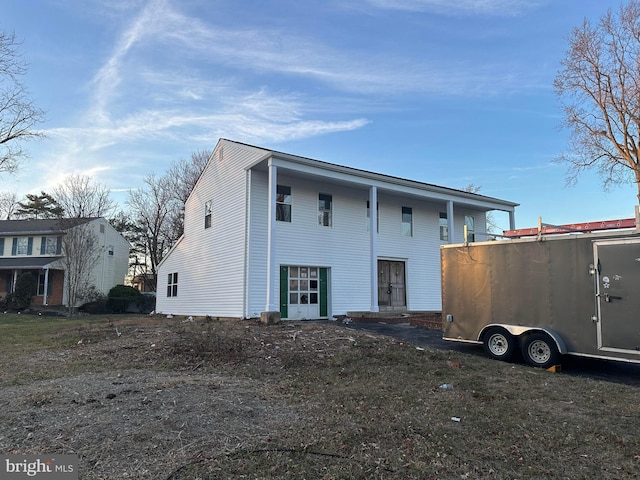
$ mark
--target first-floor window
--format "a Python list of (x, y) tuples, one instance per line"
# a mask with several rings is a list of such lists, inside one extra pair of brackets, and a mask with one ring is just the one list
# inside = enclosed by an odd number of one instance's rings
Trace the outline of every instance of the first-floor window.
[(475, 230), (474, 223), (475, 225), (474, 217), (472, 216), (465, 216), (465, 225), (467, 228), (467, 236), (466, 241), (469, 242), (474, 242), (475, 240)]
[(167, 293), (167, 297), (173, 297), (177, 296), (178, 288), (178, 274), (179, 273), (175, 272), (173, 273), (169, 273), (168, 276)]
[(439, 212), (439, 222), (440, 240), (443, 241), (447, 241), (449, 240), (448, 229), (448, 220), (447, 213), (443, 212)]
[[(38, 296), (42, 296), (44, 295), (45, 287), (45, 273), (41, 272), (38, 277), (38, 287), (37, 294)], [(47, 296), (50, 296), (52, 293), (52, 284), (50, 276), (47, 283)]]
[(402, 236), (413, 236), (412, 223), (412, 207), (402, 207)]

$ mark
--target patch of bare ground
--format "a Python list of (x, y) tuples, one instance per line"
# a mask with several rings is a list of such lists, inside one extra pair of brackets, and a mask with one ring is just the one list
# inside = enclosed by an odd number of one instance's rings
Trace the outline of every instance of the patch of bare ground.
[(514, 479), (628, 479), (640, 476), (640, 413), (636, 387), (553, 373), (449, 351), (422, 349), (393, 338), (345, 328), (339, 322), (295, 322), (266, 326), (254, 321), (214, 321), (141, 317), (134, 319), (120, 318), (56, 329), (45, 348), (21, 351), (8, 345), (0, 359), (0, 451), (7, 453), (78, 453), (81, 479), (155, 479), (178, 480), (244, 478), (251, 479), (283, 478)]

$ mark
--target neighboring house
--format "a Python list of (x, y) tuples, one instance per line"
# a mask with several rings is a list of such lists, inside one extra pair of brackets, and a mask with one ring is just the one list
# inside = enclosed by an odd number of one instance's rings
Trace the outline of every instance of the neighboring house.
[(144, 274), (135, 275), (131, 280), (131, 285), (135, 288), (142, 293), (154, 293), (156, 290), (156, 279), (154, 274), (148, 273)]
[(124, 279), (127, 272), (130, 244), (103, 218), (82, 218), (80, 219), (61, 219), (6, 220), (0, 222), (0, 299), (13, 291), (17, 277), (24, 272), (31, 272), (38, 280), (38, 291), (32, 302), (33, 306), (52, 305), (66, 305), (65, 277), (64, 266), (61, 261), (63, 257), (62, 239), (68, 230), (86, 225), (92, 229), (98, 241), (99, 257), (91, 273), (91, 281), (98, 291), (106, 295), (113, 286), (124, 283)]
[(325, 318), (350, 312), (409, 311), (439, 311), (441, 307), (440, 267), (440, 244), (463, 241), (464, 223), (469, 227), (469, 240), (486, 239), (486, 212), (494, 210), (507, 211), (513, 227), (515, 203), (471, 193), (319, 161), (221, 139), (186, 203), (183, 235), (158, 267), (157, 312), (168, 314), (248, 318), (267, 312), (279, 312), (282, 319)]

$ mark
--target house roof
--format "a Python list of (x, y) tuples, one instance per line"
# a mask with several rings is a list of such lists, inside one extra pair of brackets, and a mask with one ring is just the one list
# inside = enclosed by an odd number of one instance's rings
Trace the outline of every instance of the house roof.
[(475, 207), (487, 210), (495, 209), (513, 212), (518, 203), (478, 194), (466, 191), (374, 172), (313, 159), (254, 146), (230, 140), (225, 141), (265, 151), (265, 155), (248, 168), (265, 169), (270, 159), (281, 169), (289, 173), (330, 177), (332, 181), (343, 182), (351, 184), (358, 183), (365, 187), (376, 186), (382, 189), (395, 191), (399, 193), (413, 195), (424, 198), (437, 199), (444, 201), (452, 200), (458, 203), (466, 203)]
[(0, 235), (12, 235), (41, 234), (62, 233), (67, 229), (93, 221), (95, 218), (68, 218), (63, 219), (41, 219), (19, 220), (0, 220)]
[(51, 266), (62, 257), (11, 257), (9, 258), (0, 258), (0, 270), (19, 269), (39, 269)]

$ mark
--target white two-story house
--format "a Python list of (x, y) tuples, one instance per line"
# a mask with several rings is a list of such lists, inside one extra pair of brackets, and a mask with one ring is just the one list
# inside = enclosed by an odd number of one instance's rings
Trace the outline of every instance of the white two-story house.
[(158, 267), (157, 312), (168, 314), (246, 318), (259, 316), (264, 312), (278, 312), (283, 319), (325, 318), (350, 312), (411, 311), (441, 311), (440, 266), (440, 247), (443, 243), (462, 242), (465, 223), (470, 239), (486, 240), (486, 212), (496, 210), (507, 211), (513, 229), (515, 203), (458, 190), (352, 168), (221, 139), (189, 198), (185, 208), (184, 234)]
[(105, 296), (113, 286), (123, 283), (128, 270), (130, 243), (103, 218), (76, 218), (74, 219), (52, 219), (8, 220), (0, 221), (0, 299), (14, 291), (17, 278), (21, 273), (30, 272), (38, 279), (37, 293), (32, 300), (32, 306), (67, 306), (65, 283), (67, 279), (63, 260), (63, 237), (73, 228), (90, 228), (96, 238), (97, 260), (90, 271), (90, 284)]

